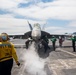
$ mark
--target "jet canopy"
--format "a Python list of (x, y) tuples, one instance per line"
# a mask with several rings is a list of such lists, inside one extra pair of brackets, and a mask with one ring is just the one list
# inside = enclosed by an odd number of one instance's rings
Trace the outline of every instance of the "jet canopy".
[(40, 24), (39, 23), (35, 23), (34, 26), (36, 28), (41, 29), (40, 26)]

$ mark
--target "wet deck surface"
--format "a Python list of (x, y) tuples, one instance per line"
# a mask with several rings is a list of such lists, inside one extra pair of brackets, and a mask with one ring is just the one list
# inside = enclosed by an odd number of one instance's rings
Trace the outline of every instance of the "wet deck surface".
[[(50, 41), (49, 45), (51, 49), (49, 50), (45, 53), (44, 54), (43, 50), (41, 51), (39, 51), (39, 55), (37, 56), (39, 56), (39, 60), (44, 61), (43, 65), (44, 63), (44, 71), (46, 71), (46, 75), (76, 75), (76, 52), (73, 52), (73, 50), (71, 45), (71, 41), (66, 41), (68, 40), (64, 41), (63, 46), (62, 48), (58, 47), (58, 42), (56, 42), (56, 47), (57, 45), (56, 51), (53, 51), (51, 42)], [(19, 59), (19, 60), (21, 64), (19, 67), (14, 63), (12, 71), (12, 75), (30, 75), (26, 72), (26, 68), (24, 64), (25, 63), (26, 65), (26, 61), (24, 61), (23, 54), (27, 54), (25, 53), (26, 51), (26, 49), (21, 46), (20, 48), (18, 47), (19, 48), (16, 47), (17, 52)], [(24, 44), (24, 41), (26, 40), (22, 40), (18, 41), (20, 40), (16, 40), (11, 42), (13, 42), (13, 43), (17, 45), (18, 44)], [(34, 75), (38, 75), (40, 74), (36, 74)], [(32, 75), (34, 74), (29, 74)]]

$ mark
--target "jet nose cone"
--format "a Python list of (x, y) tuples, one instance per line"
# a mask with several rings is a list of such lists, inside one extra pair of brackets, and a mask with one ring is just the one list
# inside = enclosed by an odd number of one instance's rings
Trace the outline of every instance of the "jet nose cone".
[(32, 38), (35, 39), (40, 39), (41, 35), (41, 32), (37, 31), (33, 31), (32, 34)]

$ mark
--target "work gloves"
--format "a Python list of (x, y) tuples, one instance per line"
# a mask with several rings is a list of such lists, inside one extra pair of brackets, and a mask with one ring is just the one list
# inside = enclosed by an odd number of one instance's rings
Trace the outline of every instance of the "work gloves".
[(19, 61), (18, 60), (16, 63), (19, 67), (20, 65)]

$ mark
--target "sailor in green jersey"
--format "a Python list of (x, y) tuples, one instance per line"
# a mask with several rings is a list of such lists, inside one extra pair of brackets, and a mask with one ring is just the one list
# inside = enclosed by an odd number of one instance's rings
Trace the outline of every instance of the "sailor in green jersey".
[(73, 52), (75, 52), (75, 44), (76, 38), (73, 34), (71, 39), (72, 41)]
[(53, 49), (55, 52), (55, 46), (56, 40), (55, 36), (52, 36), (51, 40), (52, 42)]

